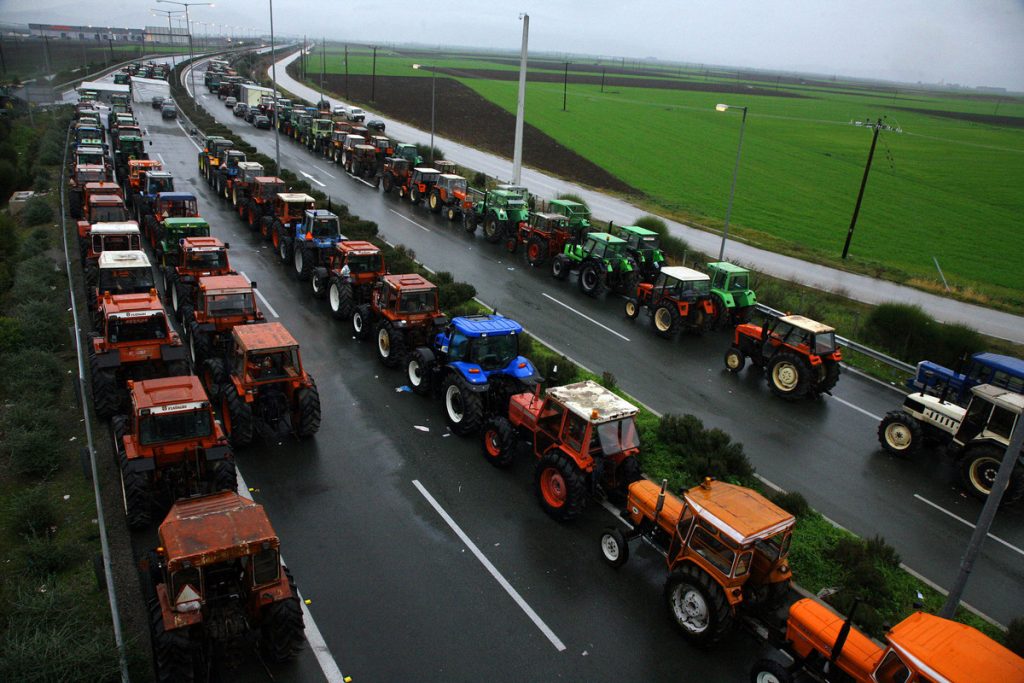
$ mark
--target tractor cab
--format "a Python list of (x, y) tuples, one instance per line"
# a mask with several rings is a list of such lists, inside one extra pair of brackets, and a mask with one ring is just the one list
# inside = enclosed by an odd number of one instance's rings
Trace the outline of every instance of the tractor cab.
[(708, 275), (689, 268), (678, 266), (662, 267), (652, 282), (641, 282), (636, 287), (636, 294), (625, 302), (625, 314), (630, 319), (635, 319), (643, 307), (651, 313), (651, 322), (657, 335), (666, 338), (671, 338), (684, 328), (697, 332), (704, 331), (713, 318), (714, 306), (711, 298), (710, 279)]
[(566, 253), (572, 256), (574, 251), (580, 259), (587, 258), (606, 260), (619, 260), (625, 257), (627, 244), (624, 240), (607, 233), (590, 233), (582, 245), (571, 245), (566, 248)]
[(180, 244), (185, 238), (208, 237), (210, 233), (210, 226), (205, 219), (198, 217), (170, 217), (163, 221), (160, 237), (155, 250), (160, 259), (158, 266), (162, 268), (174, 264), (178, 260), (177, 255)]
[(84, 188), (87, 183), (98, 183), (106, 181), (106, 168), (101, 164), (83, 164), (75, 167), (75, 170), (73, 178), (76, 188)]
[(141, 236), (137, 223), (130, 221), (122, 223), (99, 223), (92, 225), (89, 232), (90, 244), (89, 251), (86, 256), (87, 260), (93, 258), (97, 258), (101, 253), (119, 251), (142, 251)]
[(85, 207), (83, 219), (78, 222), (79, 237), (86, 238), (91, 225), (98, 223), (123, 223), (129, 220), (128, 212), (123, 199), (116, 193), (104, 194), (91, 194), (90, 189), (95, 190), (94, 185), (112, 185), (116, 188), (116, 183), (89, 183), (85, 190)]
[(162, 192), (157, 195), (154, 207), (154, 213), (160, 221), (175, 217), (199, 217), (196, 195), (184, 192)]
[(232, 272), (228, 255), (229, 245), (216, 238), (206, 236), (204, 237), (186, 237), (180, 241), (178, 252), (179, 256), (177, 270), (179, 277), (186, 275), (197, 276), (225, 275)]
[(232, 331), (234, 346), (231, 371), (246, 386), (256, 386), (282, 382), (289, 382), (303, 377), (303, 372), (298, 343), (290, 333), (280, 323), (267, 323), (262, 325), (244, 326), (235, 327)]
[(569, 233), (570, 222), (564, 215), (556, 213), (530, 212), (529, 228), (533, 232), (549, 235), (559, 233)]
[(254, 285), (239, 274), (201, 276), (198, 283), (199, 291), (199, 298), (196, 309), (196, 318), (203, 323), (219, 323), (229, 322), (233, 323), (258, 322), (264, 318), (256, 303)]
[(336, 253), (332, 255), (330, 269), (338, 272), (339, 276), (343, 268), (347, 266), (346, 274), (354, 284), (363, 284), (385, 274), (383, 255), (377, 246), (369, 242), (342, 238), (335, 246)]
[(390, 172), (395, 178), (403, 178), (408, 176), (411, 172), (412, 165), (410, 161), (406, 159), (397, 157), (392, 157), (385, 160), (385, 170)]
[(445, 173), (440, 175), (436, 182), (436, 186), (442, 193), (441, 197), (443, 200), (454, 199), (460, 200), (466, 197), (468, 189), (468, 184), (466, 178), (458, 175)]
[(143, 159), (146, 155), (144, 142), (141, 136), (133, 135), (119, 135), (117, 149), (118, 154), (130, 161), (134, 159)]
[(96, 166), (105, 166), (106, 156), (102, 147), (96, 146), (81, 146), (75, 150), (75, 166), (87, 165)]
[(509, 184), (501, 184), (496, 185), (495, 189), (519, 197), (524, 203), (524, 204), (529, 202), (530, 195), (528, 190), (526, 187)]
[(485, 204), (487, 208), (493, 208), (503, 210), (507, 212), (528, 212), (526, 200), (519, 194), (503, 189), (495, 189), (487, 192), (485, 196)]
[(371, 299), (372, 307), (383, 317), (389, 320), (398, 322), (400, 326), (407, 327), (431, 322), (437, 326), (443, 326), (448, 319), (440, 312), (437, 286), (421, 276), (413, 274), (401, 275), (386, 275), (375, 283)]
[(383, 159), (392, 156), (394, 149), (390, 139), (384, 136), (372, 136), (370, 141), (377, 151), (378, 158)]
[(145, 293), (155, 288), (154, 280), (151, 266), (147, 256), (143, 251), (106, 251), (99, 254), (97, 284), (99, 297), (108, 294), (116, 295), (138, 293)]
[(834, 328), (798, 315), (789, 315), (769, 318), (763, 330), (763, 338), (773, 345), (780, 344), (799, 348), (808, 354), (816, 356), (827, 356), (836, 352), (838, 348), (836, 341)]
[(75, 128), (74, 146), (87, 146), (102, 147), (105, 143), (105, 136), (104, 129), (98, 126), (79, 123)]
[(155, 198), (158, 194), (166, 192), (174, 192), (174, 180), (173, 176), (169, 171), (150, 171), (145, 173), (144, 181), (141, 186), (140, 193), (150, 198)]
[(254, 179), (251, 195), (256, 202), (262, 204), (272, 203), (275, 197), (284, 190), (285, 184), (284, 180), (278, 177), (264, 176), (259, 176)]
[(154, 289), (128, 294), (104, 294), (100, 302), (103, 337), (94, 339), (94, 353), (107, 353), (122, 348), (137, 347), (147, 349), (148, 356), (136, 359), (133, 354), (126, 354), (119, 362), (140, 362), (161, 357), (159, 346), (168, 343), (180, 347), (180, 339), (170, 326), (166, 313)]
[[(602, 458), (614, 459), (637, 454), (640, 448), (639, 433), (635, 423), (636, 407), (591, 380), (575, 384), (549, 388), (543, 399), (530, 395), (530, 400), (537, 412), (537, 429), (534, 434), (535, 453), (538, 457), (546, 453), (552, 444), (558, 444), (572, 454), (585, 471), (592, 471)], [(521, 400), (513, 405), (521, 409), (525, 408), (522, 401), (527, 395), (518, 395)]]
[(305, 241), (314, 243), (317, 247), (327, 247), (334, 246), (342, 238), (338, 216), (327, 210), (308, 210), (304, 211), (300, 237)]
[(208, 450), (219, 446), (226, 452), (216, 454), (222, 456), (228, 454), (226, 440), (214, 418), (214, 411), (198, 377), (188, 375), (128, 383), (132, 401), (132, 422), (129, 433), (124, 438), (129, 460), (133, 457), (154, 457), (154, 449), (158, 448), (161, 457), (195, 451), (199, 449)]
[(235, 175), (238, 171), (239, 163), (246, 161), (246, 155), (244, 151), (228, 148), (224, 148), (219, 151), (217, 158), (217, 166), (229, 175)]
[(519, 355), (519, 337), (523, 331), (521, 325), (515, 321), (495, 314), (454, 317), (445, 331), (437, 335), (434, 348), (445, 350), (446, 360), (466, 370), (465, 374), (471, 383), (486, 383), (489, 373), (506, 371), (518, 377), (521, 373), (525, 379), (535, 379), (532, 365)]
[(315, 210), (315, 198), (303, 193), (289, 193), (279, 192), (274, 199), (274, 213), (281, 223), (287, 225), (296, 224), (302, 221), (306, 210)]
[(646, 281), (653, 281), (665, 260), (664, 256), (660, 248), (660, 238), (656, 232), (637, 226), (616, 226), (611, 232), (627, 242), (627, 252), (635, 258), (640, 268), (642, 279)]
[(970, 388), (982, 384), (989, 384), (1008, 389), (1017, 393), (1024, 393), (1024, 360), (1010, 356), (988, 352), (980, 352), (972, 355), (965, 366), (951, 369), (927, 360), (919, 362), (914, 376), (906, 380), (905, 386), (912, 392), (919, 392), (934, 396), (940, 396), (943, 400), (964, 406), (971, 398)]
[(395, 146), (394, 152), (394, 156), (404, 159), (412, 166), (418, 165), (423, 162), (423, 158), (418, 152), (416, 145), (408, 143), (400, 143)]
[(728, 311), (731, 315), (731, 321), (735, 324), (747, 322), (756, 305), (756, 294), (751, 288), (750, 270), (727, 262), (712, 262), (707, 264), (707, 269), (711, 277), (711, 288), (716, 308), (715, 316), (716, 320), (722, 320), (724, 314)]
[(570, 226), (575, 233), (580, 234), (584, 234), (590, 230), (591, 226), (591, 214), (588, 208), (583, 204), (571, 200), (563, 199), (556, 199), (548, 201), (548, 208), (550, 212), (560, 214), (568, 219)]
[(680, 301), (692, 304), (705, 300), (710, 296), (710, 279), (708, 275), (692, 269), (677, 266), (664, 268), (652, 284), (640, 284), (640, 290), (649, 292), (649, 298), (652, 303), (663, 300)]
[(163, 165), (159, 160), (139, 159), (133, 159), (128, 162), (128, 180), (131, 190), (135, 191), (139, 191), (142, 185), (144, 178), (151, 172), (156, 172), (162, 170)]

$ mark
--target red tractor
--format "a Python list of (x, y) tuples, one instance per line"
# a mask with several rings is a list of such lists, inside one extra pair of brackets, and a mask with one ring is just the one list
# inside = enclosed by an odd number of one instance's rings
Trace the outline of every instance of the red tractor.
[(261, 163), (249, 161), (242, 161), (237, 163), (237, 173), (227, 179), (226, 192), (226, 198), (230, 200), (233, 207), (240, 210), (245, 204), (257, 178), (264, 177), (264, 168)]
[(77, 230), (80, 252), (83, 260), (90, 244), (89, 233), (93, 224), (100, 223), (123, 223), (129, 220), (129, 215), (119, 186), (112, 182), (87, 183), (83, 195), (83, 218), (77, 222)]
[(350, 319), (355, 306), (369, 302), (373, 284), (387, 273), (382, 253), (377, 246), (369, 242), (343, 238), (326, 257), (324, 265), (315, 269), (311, 281), (312, 291), (316, 298), (327, 298), (332, 314), (338, 319)]
[(642, 308), (647, 308), (651, 315), (651, 323), (656, 333), (663, 338), (672, 338), (684, 329), (695, 332), (701, 332), (707, 329), (712, 321), (715, 310), (710, 289), (710, 279), (708, 275), (684, 266), (662, 267), (653, 283), (641, 283), (637, 285), (635, 298), (628, 298), (625, 304), (625, 315), (632, 320), (636, 318)]
[(294, 235), (297, 227), (303, 223), (305, 210), (315, 210), (316, 203), (314, 198), (303, 193), (290, 193), (278, 192), (273, 199), (271, 213), (261, 218), (260, 229), (261, 235), (271, 241), (276, 251), (280, 249), (282, 236), (289, 234)]
[(841, 350), (836, 341), (834, 328), (798, 315), (768, 315), (763, 326), (745, 323), (735, 328), (733, 345), (725, 353), (725, 365), (730, 372), (737, 373), (742, 370), (747, 359), (764, 372), (770, 389), (777, 396), (790, 400), (806, 397), (816, 397), (823, 393), (829, 393), (838, 381), (840, 373)]
[(263, 232), (263, 218), (272, 217), (274, 198), (285, 189), (285, 181), (279, 177), (265, 176), (257, 176), (246, 190), (247, 198), (238, 205), (239, 214), (252, 230), (260, 229), (263, 238), (269, 238), (269, 234)]
[(189, 683), (200, 680), (228, 680), (215, 672), (220, 660), (233, 660), (257, 641), (264, 657), (271, 662), (285, 662), (297, 656), (305, 643), (302, 606), (291, 574), (281, 561), (280, 542), (262, 506), (233, 492), (224, 492), (177, 501), (159, 528), (159, 545), (142, 563), (148, 597), (149, 622), (158, 683)]
[(89, 351), (92, 390), (96, 414), (102, 418), (111, 417), (118, 413), (124, 401), (126, 382), (130, 379), (138, 380), (190, 374), (185, 349), (179, 337), (171, 328), (155, 289), (145, 294), (103, 295), (99, 309), (101, 332), (92, 336)]
[(130, 221), (123, 223), (98, 223), (93, 225), (88, 236), (88, 246), (84, 254), (84, 276), (87, 288), (96, 287), (99, 273), (98, 259), (100, 254), (104, 252), (127, 251), (142, 251), (141, 236), (137, 223)]
[(538, 392), (515, 394), (510, 399), (508, 417), (495, 417), (486, 422), (483, 431), (483, 453), (488, 462), (499, 467), (511, 465), (521, 436), (532, 441), (536, 462), (534, 478), (537, 496), (544, 511), (557, 520), (567, 521), (581, 514), (589, 498), (599, 491), (622, 498), (630, 484), (641, 478), (639, 433), (635, 423), (637, 408), (595, 382), (587, 381), (547, 389), (543, 396)]
[(386, 275), (376, 281), (372, 289), (369, 302), (355, 306), (351, 317), (353, 330), (357, 338), (363, 340), (369, 338), (372, 330), (376, 333), (378, 357), (387, 367), (395, 367), (402, 363), (407, 352), (417, 347), (428, 345), (435, 334), (442, 331), (447, 322), (447, 317), (439, 310), (437, 287), (421, 276), (414, 274)]
[(443, 173), (438, 178), (429, 196), (428, 203), (430, 210), (434, 213), (444, 212), (445, 217), (451, 222), (462, 219), (462, 216), (473, 209), (475, 203), (468, 197), (468, 184), (464, 177), (448, 173)]
[(193, 302), (198, 279), (202, 277), (226, 275), (236, 273), (231, 267), (228, 252), (230, 245), (212, 237), (189, 237), (183, 239), (178, 250), (176, 263), (164, 271), (164, 291), (170, 302), (172, 311), (183, 321), (183, 309)]
[(105, 182), (107, 178), (106, 168), (102, 165), (82, 164), (76, 166), (68, 182), (68, 197), (71, 216), (76, 220), (82, 218), (84, 203), (84, 191), (87, 184)]
[(409, 160), (398, 157), (393, 157), (385, 159), (381, 175), (382, 188), (385, 193), (390, 193), (395, 187), (404, 188), (408, 186), (412, 170), (412, 164)]
[(114, 416), (112, 424), (114, 451), (119, 464), (126, 516), (129, 528), (137, 530), (149, 527), (155, 514), (168, 509), (175, 499), (222, 490), (233, 491), (237, 488), (236, 472), (231, 450), (226, 437), (215, 419), (213, 410), (199, 379), (193, 375), (128, 382), (131, 414)]
[(429, 197), (441, 174), (435, 169), (431, 168), (415, 167), (408, 178), (406, 185), (399, 186), (399, 197), (403, 199), (407, 198), (410, 203), (417, 204)]
[(235, 326), (262, 323), (265, 319), (256, 302), (255, 285), (238, 274), (200, 276), (193, 291), (193, 299), (182, 305), (181, 310), (182, 327), (188, 346), (193, 367), (201, 367), (207, 358), (230, 358), (232, 337), (231, 332)]
[[(124, 251), (106, 251), (99, 254), (94, 267), (89, 263), (85, 276), (88, 287), (87, 303), (89, 310), (96, 314), (101, 302), (106, 295), (145, 294), (155, 289), (152, 267), (144, 251), (128, 250)], [(100, 318), (96, 317), (93, 321), (98, 330)]]
[(536, 267), (543, 266), (551, 255), (563, 253), (566, 245), (572, 242), (578, 242), (582, 235), (573, 230), (567, 217), (561, 214), (551, 213), (530, 212), (529, 221), (512, 226), (511, 233), (506, 242), (506, 248), (511, 254), (518, 250), (519, 245), (526, 245), (525, 254), (530, 265)]
[(290, 432), (301, 438), (312, 436), (319, 430), (321, 418), (320, 398), (314, 379), (302, 366), (298, 343), (281, 323), (267, 323), (259, 325), (236, 326), (232, 329), (231, 352), (228, 362), (215, 358), (205, 361), (202, 377), (211, 396), (220, 402), (222, 422), (233, 445), (238, 447), (250, 444), (257, 431), (270, 437)]

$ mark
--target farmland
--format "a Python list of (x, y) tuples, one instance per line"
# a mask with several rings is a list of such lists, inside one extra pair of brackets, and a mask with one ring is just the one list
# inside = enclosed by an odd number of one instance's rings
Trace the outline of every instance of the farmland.
[[(563, 111), (563, 62), (531, 60), (527, 91), (526, 122), (638, 191), (633, 199), (655, 211), (716, 229), (722, 225), (740, 126), (739, 113), (714, 111), (718, 101), (749, 108), (731, 228), (732, 233), (753, 243), (823, 262), (838, 262), (871, 139), (871, 128), (856, 123), (883, 116), (889, 128), (881, 134), (851, 253), (851, 268), (928, 286), (938, 280), (933, 257), (953, 285), (975, 289), (981, 296), (1016, 308), (1024, 304), (1020, 290), (1024, 238), (1017, 227), (1024, 203), (1018, 188), (1024, 185), (1024, 101), (1004, 96), (913, 90), (887, 85), (871, 89), (862, 84), (744, 74), (587, 63), (571, 65), (568, 76), (567, 111)], [(459, 139), (459, 128), (445, 128), (444, 79), (456, 81), (508, 113), (514, 112), (517, 85), (514, 59), (484, 55), (388, 54), (380, 51), (376, 63), (378, 100), (389, 87), (431, 74), (410, 69), (415, 61), (438, 67), (438, 133)], [(369, 53), (352, 50), (348, 63), (352, 98), (368, 104), (364, 87), (372, 65)], [(404, 119), (429, 124), (429, 88), (410, 89)], [(345, 95), (343, 58), (336, 48), (326, 56), (329, 90)], [(318, 83), (320, 55), (309, 57), (309, 81)], [(545, 169), (545, 159), (526, 155), (525, 163)]]

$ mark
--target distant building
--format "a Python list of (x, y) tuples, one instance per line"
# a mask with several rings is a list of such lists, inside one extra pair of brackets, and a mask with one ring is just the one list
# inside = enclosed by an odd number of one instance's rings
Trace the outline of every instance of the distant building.
[(188, 32), (183, 27), (151, 26), (145, 27), (145, 42), (152, 44), (175, 45), (188, 46)]
[(987, 86), (977, 86), (975, 90), (982, 93), (997, 94), (1005, 94), (1008, 92), (1006, 87)]
[[(29, 23), (29, 32), (32, 36), (68, 40), (89, 41), (140, 42), (145, 38), (143, 29), (94, 26), (56, 25)], [(164, 28), (164, 33), (168, 32)]]

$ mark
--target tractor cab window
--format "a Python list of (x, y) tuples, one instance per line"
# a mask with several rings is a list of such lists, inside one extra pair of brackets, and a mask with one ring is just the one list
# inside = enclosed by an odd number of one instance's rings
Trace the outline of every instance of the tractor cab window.
[(744, 291), (749, 289), (749, 276), (746, 272), (733, 275), (729, 285), (729, 291)]
[(470, 340), (463, 334), (457, 330), (453, 330), (449, 344), (448, 355), (449, 359), (453, 361), (461, 361), (465, 359), (467, 348)]
[(90, 217), (89, 219), (91, 223), (104, 222), (123, 222), (128, 220), (128, 216), (126, 208), (117, 204), (116, 206), (104, 206), (92, 207), (90, 210)]
[(720, 289), (726, 288), (727, 274), (720, 270), (716, 270), (712, 275), (711, 283), (713, 288)]
[(565, 412), (565, 407), (555, 401), (549, 401), (541, 413), (538, 420), (538, 425), (540, 429), (552, 436), (557, 435), (561, 426), (563, 416)]
[(79, 154), (77, 157), (77, 163), (80, 165), (104, 165), (104, 159), (102, 153), (89, 153), (87, 154)]
[(706, 296), (710, 294), (710, 282), (707, 280), (690, 280), (688, 281), (678, 281), (677, 291), (678, 297), (682, 299), (693, 300), (700, 297)]
[(792, 535), (788, 532), (782, 532), (767, 539), (758, 540), (755, 544), (756, 550), (772, 562), (774, 562), (784, 557), (788, 551)]
[(648, 251), (658, 250), (660, 247), (660, 241), (658, 237), (652, 235), (644, 236), (636, 235), (633, 246), (639, 250)]
[(993, 370), (990, 377), (978, 383), (988, 383), (998, 387), (1005, 388), (1016, 393), (1024, 393), (1024, 377), (1011, 374), (1001, 370)]
[(987, 423), (994, 406), (981, 398), (974, 397), (968, 406), (967, 411), (957, 433), (957, 438), (963, 442), (967, 442), (980, 433)]
[(605, 254), (606, 243), (600, 242), (596, 240), (588, 240), (584, 246), (584, 254), (598, 258), (603, 258)]
[(449, 190), (454, 193), (459, 192), (464, 194), (467, 190), (467, 183), (466, 179), (462, 178), (455, 179), (450, 179)]
[(421, 290), (419, 291), (403, 291), (401, 295), (399, 312), (408, 314), (429, 313), (434, 310), (434, 305), (436, 300), (436, 296), (433, 290)]
[(255, 310), (253, 298), (249, 293), (233, 293), (231, 294), (207, 294), (205, 298), (207, 313), (213, 317), (221, 317), (241, 315), (251, 315)]
[(736, 555), (734, 547), (719, 536), (717, 530), (701, 521), (695, 529), (690, 541), (690, 545), (694, 552), (702, 557), (725, 575), (730, 575)]
[(629, 417), (597, 425), (596, 429), (601, 451), (608, 457), (640, 447), (639, 436), (633, 418)]
[(140, 417), (139, 424), (140, 441), (142, 445), (151, 445), (209, 436), (212, 432), (212, 425), (209, 410), (196, 410), (187, 412), (151, 414)]
[(328, 217), (324, 218), (315, 218), (312, 222), (311, 231), (314, 238), (328, 238), (340, 236), (340, 231), (337, 219), (333, 217)]
[(274, 197), (279, 193), (283, 191), (284, 187), (282, 183), (268, 183), (259, 185), (258, 196), (265, 200), (269, 200)]
[(993, 408), (987, 428), (991, 432), (1003, 438), (1009, 439), (1016, 419), (1015, 414), (1003, 408), (997, 406)]
[(486, 371), (505, 367), (518, 356), (518, 335), (503, 335), (501, 336), (482, 337), (471, 340), (467, 361), (480, 365)]
[(147, 194), (156, 194), (162, 192), (168, 192), (173, 191), (173, 177), (151, 177), (147, 179)]
[(134, 268), (114, 269), (106, 268), (100, 270), (98, 285), (100, 293), (109, 292), (114, 295), (146, 292), (155, 287), (151, 269), (146, 267), (143, 268)]
[(105, 251), (141, 250), (140, 240), (138, 235), (106, 235), (104, 236), (94, 236), (93, 252), (98, 253)]
[(830, 355), (836, 351), (835, 335), (832, 331), (827, 333), (821, 333), (814, 335), (814, 343), (813, 347), (815, 355)]
[(283, 351), (249, 353), (249, 375), (255, 379), (265, 380), (270, 379), (278, 379), (298, 375), (297, 368), (298, 364), (295, 350), (281, 350)]
[(164, 211), (164, 216), (175, 217), (190, 217), (197, 214), (197, 199), (187, 199), (189, 200), (176, 201), (165, 204)]
[(161, 315), (154, 315), (146, 317), (134, 318), (111, 317), (107, 321), (107, 338), (110, 343), (119, 343), (153, 341), (158, 341), (166, 339), (168, 333), (165, 318)]
[(278, 581), (280, 569), (280, 562), (277, 549), (269, 548), (258, 553), (252, 557), (252, 571), (253, 585), (258, 586)]
[(104, 179), (104, 172), (99, 170), (87, 170), (78, 172), (78, 182), (83, 184), (90, 182), (102, 182)]
[(217, 270), (227, 267), (227, 253), (223, 250), (200, 251), (192, 250), (187, 253), (187, 267), (196, 270)]
[(911, 672), (895, 651), (890, 649), (881, 662), (875, 672), (874, 679), (880, 683), (905, 683), (910, 680)]
[(587, 421), (575, 413), (569, 412), (563, 432), (563, 440), (573, 451), (580, 452), (582, 449), (583, 439), (586, 433)]
[(356, 274), (374, 272), (381, 270), (381, 254), (378, 252), (367, 254), (349, 254), (347, 261), (351, 273)]

